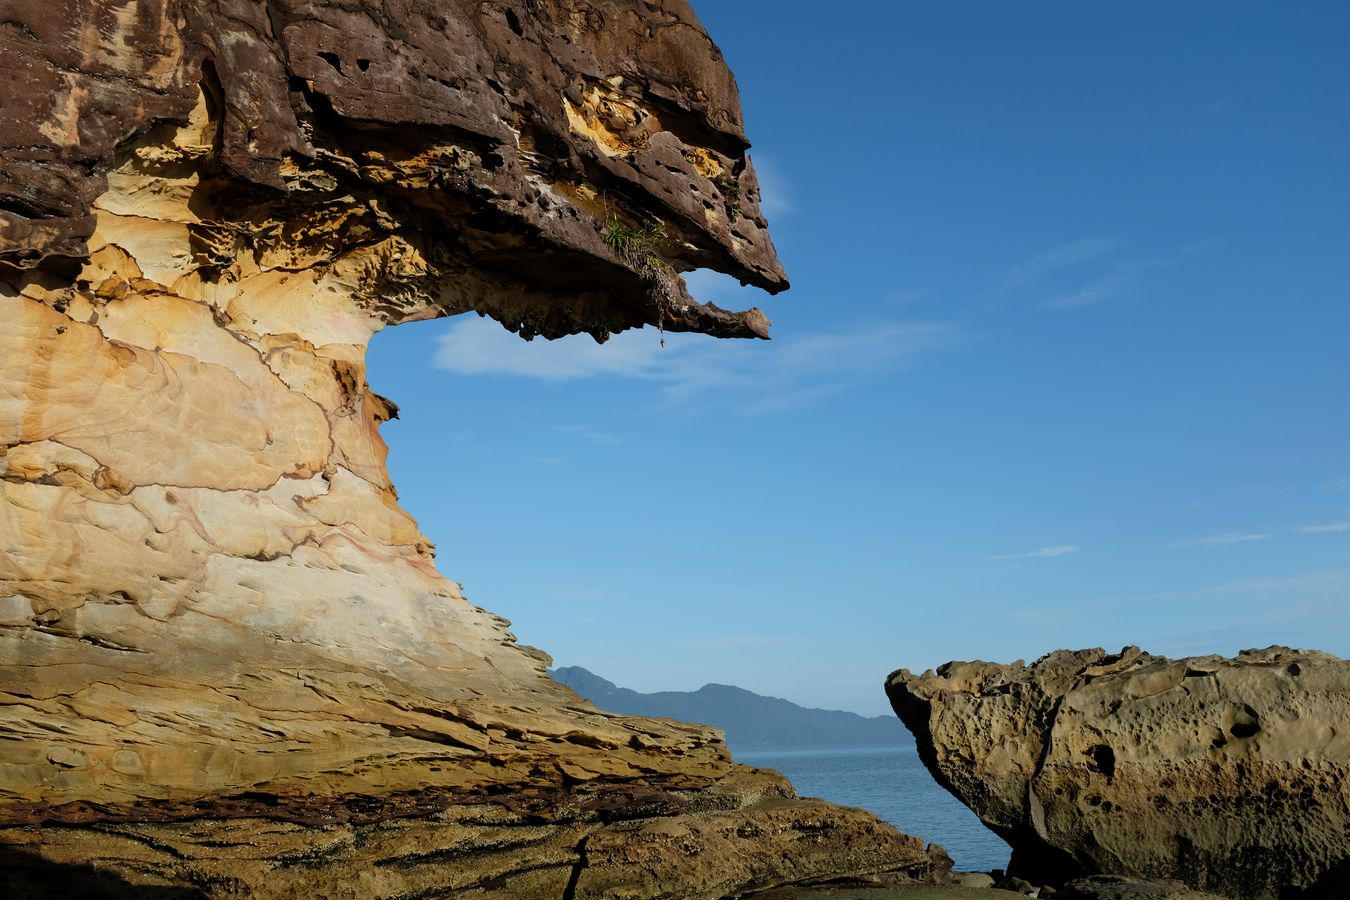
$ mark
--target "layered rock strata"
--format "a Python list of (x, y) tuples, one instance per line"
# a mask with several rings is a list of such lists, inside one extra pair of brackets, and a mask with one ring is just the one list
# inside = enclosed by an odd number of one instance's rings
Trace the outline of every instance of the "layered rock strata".
[(432, 547), (397, 501), (378, 429), (397, 409), (366, 386), (364, 356), (370, 336), (389, 324), (476, 310), (525, 337), (609, 333), (646, 324), (725, 337), (767, 336), (760, 311), (728, 312), (690, 299), (678, 273), (708, 265), (773, 291), (787, 286), (760, 217), (733, 78), (683, 1), (348, 3), (47, 0), (9, 4), (0, 32), (9, 77), (0, 83), (0, 704), (0, 867), (32, 889), (57, 877), (116, 893), (156, 886), (190, 895), (274, 897), (611, 896), (717, 897), (787, 883), (887, 871), (924, 879), (936, 867), (921, 845), (864, 813), (799, 799), (777, 774), (735, 766), (714, 729), (601, 713), (546, 676), (547, 655), (516, 643), (503, 620), (470, 604), (434, 567)]
[(918, 676), (904, 669), (890, 675), (886, 687), (895, 710), (916, 737), (921, 756), (936, 779), (1014, 847), (1012, 872), (1037, 883), (1057, 883), (1075, 875), (1106, 873), (1149, 879), (1176, 879), (1195, 889), (1248, 900), (1348, 896), (1350, 857), (1350, 662), (1319, 652), (1275, 647), (1244, 652), (1231, 660), (1216, 656), (1172, 660), (1127, 648), (1117, 655), (1098, 650), (1058, 651), (1032, 663), (953, 662)]

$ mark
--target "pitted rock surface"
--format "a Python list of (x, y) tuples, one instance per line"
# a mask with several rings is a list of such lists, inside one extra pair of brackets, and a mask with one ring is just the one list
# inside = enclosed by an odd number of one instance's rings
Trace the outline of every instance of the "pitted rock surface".
[(921, 756), (935, 778), (1014, 847), (1011, 871), (1036, 883), (1057, 883), (1078, 875), (1111, 874), (1182, 882), (1194, 889), (1250, 900), (1304, 896), (1345, 896), (1350, 830), (1350, 663), (1325, 653), (1277, 647), (1243, 652), (1233, 659), (1212, 656), (1173, 660), (1128, 648), (1116, 655), (1097, 650), (1056, 651), (1030, 665), (956, 661), (920, 675), (902, 669), (889, 676), (886, 689), (899, 716), (915, 735)]
[(470, 2), (159, 2), (155, 0), (18, 0), (0, 18), (0, 346), (0, 871), (29, 886), (51, 878), (104, 893), (277, 897), (539, 896), (717, 897), (804, 880), (891, 871), (926, 879), (935, 867), (921, 844), (862, 812), (797, 798), (779, 774), (736, 766), (713, 728), (604, 714), (546, 677), (547, 654), (517, 644), (503, 620), (473, 605), (435, 569), (432, 547), (397, 501), (378, 428), (397, 408), (366, 386), (365, 349), (375, 331), (401, 322), (477, 310), (526, 337), (609, 333), (646, 324), (725, 337), (767, 336), (762, 312), (731, 313), (690, 300), (677, 274), (708, 265), (773, 291), (786, 286), (761, 218), (733, 79), (687, 4), (673, 0)]

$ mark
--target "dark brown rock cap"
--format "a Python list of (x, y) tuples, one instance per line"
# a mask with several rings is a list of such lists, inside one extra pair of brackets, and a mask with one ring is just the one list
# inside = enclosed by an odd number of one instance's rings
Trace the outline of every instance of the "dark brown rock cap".
[(761, 312), (732, 313), (692, 301), (677, 273), (708, 266), (775, 293), (788, 287), (758, 206), (759, 187), (749, 158), (736, 85), (719, 52), (684, 0), (461, 0), (432, 4), (404, 0), (335, 2), (221, 0), (204, 4), (146, 0), (130, 7), (105, 0), (15, 0), (0, 25), (0, 53), (10, 71), (0, 86), (0, 266), (69, 272), (84, 258), (94, 225), (91, 209), (123, 147), (163, 123), (183, 123), (204, 92), (219, 121), (218, 167), (239, 193), (288, 206), (295, 216), (353, 191), (379, 195), (403, 229), (435, 238), (434, 258), (444, 270), (468, 267), (510, 280), (530, 297), (506, 314), (486, 302), (483, 310), (526, 337), (587, 331), (598, 337), (643, 324), (729, 336), (767, 336), (768, 320)]

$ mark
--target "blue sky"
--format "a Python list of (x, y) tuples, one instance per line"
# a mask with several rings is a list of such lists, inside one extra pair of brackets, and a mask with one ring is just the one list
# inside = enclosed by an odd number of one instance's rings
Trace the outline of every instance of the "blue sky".
[(628, 333), (599, 348), (587, 337), (527, 344), (475, 316), (387, 329), (371, 347), (370, 384), (403, 406), (402, 418), (383, 427), (402, 499), (438, 547), (440, 567), (477, 603), (512, 619), (520, 639), (635, 690), (692, 689), (714, 680), (816, 706), (888, 713), (881, 682), (894, 667), (926, 668), (954, 658), (1029, 659), (1056, 647), (1141, 645), (1152, 652), (1185, 655), (1285, 643), (1350, 655), (1350, 53), (1350, 7), (1342, 3), (806, 3), (694, 2), (737, 74), (775, 241), (795, 287), (774, 299), (705, 272), (690, 276), (696, 295), (729, 306), (762, 305), (776, 324), (769, 344)]

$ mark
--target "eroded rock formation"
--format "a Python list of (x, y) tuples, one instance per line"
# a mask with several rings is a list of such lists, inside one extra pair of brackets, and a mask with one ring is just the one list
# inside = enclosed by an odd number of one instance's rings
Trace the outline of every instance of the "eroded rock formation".
[(731, 313), (690, 299), (677, 273), (710, 265), (773, 291), (787, 286), (764, 228), (733, 80), (687, 4), (673, 0), (325, 3), (41, 0), (8, 4), (0, 32), (0, 317), (0, 840), (7, 872), (36, 884), (54, 867), (118, 886), (160, 885), (254, 897), (504, 895), (717, 897), (777, 884), (888, 870), (923, 879), (934, 868), (922, 845), (863, 813), (798, 799), (779, 775), (735, 766), (711, 728), (603, 714), (545, 676), (546, 654), (517, 644), (502, 620), (470, 604), (435, 569), (431, 547), (395, 499), (377, 426), (396, 410), (365, 385), (365, 345), (384, 325), (477, 310), (525, 337), (609, 333), (646, 324), (725, 337), (767, 336), (761, 312)]
[(1101, 650), (1056, 651), (1030, 665), (954, 662), (919, 676), (900, 669), (886, 683), (894, 709), (916, 737), (921, 756), (935, 778), (1014, 847), (1012, 871), (1038, 883), (1057, 883), (1075, 875), (1101, 873), (1181, 881), (1193, 888), (1238, 898), (1345, 897), (1350, 877), (1350, 663), (1321, 652), (1274, 647), (1227, 659), (1216, 656), (1171, 660), (1130, 647), (1112, 656)]

